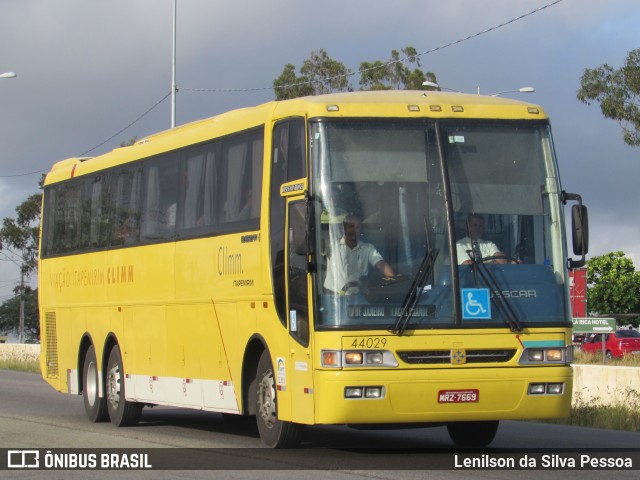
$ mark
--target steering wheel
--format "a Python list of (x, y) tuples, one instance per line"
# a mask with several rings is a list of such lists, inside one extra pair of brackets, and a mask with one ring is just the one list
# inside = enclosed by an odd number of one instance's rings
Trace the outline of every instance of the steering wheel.
[(506, 255), (491, 255), (493, 256), (483, 257), (482, 259), (482, 263), (486, 263), (493, 262), (496, 260), (501, 260), (505, 261), (505, 264), (518, 264), (522, 263), (522, 262), (514, 257), (513, 257)]

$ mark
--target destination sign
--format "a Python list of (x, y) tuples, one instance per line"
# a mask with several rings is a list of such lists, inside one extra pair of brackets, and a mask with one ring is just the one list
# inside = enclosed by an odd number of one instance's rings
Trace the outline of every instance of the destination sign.
[[(367, 305), (347, 305), (347, 313), (350, 318), (376, 317), (397, 317), (401, 314), (402, 308), (401, 306)], [(415, 317), (426, 317), (435, 314), (435, 306), (431, 305), (426, 305), (424, 306), (416, 306), (413, 311), (412, 316)]]

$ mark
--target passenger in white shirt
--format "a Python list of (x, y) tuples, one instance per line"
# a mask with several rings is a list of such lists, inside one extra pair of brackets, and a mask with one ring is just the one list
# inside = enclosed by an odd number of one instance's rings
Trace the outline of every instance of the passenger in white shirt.
[(344, 219), (343, 224), (344, 234), (337, 245), (332, 245), (328, 260), (327, 275), (324, 284), (325, 290), (338, 294), (354, 294), (359, 292), (358, 286), (360, 278), (367, 275), (369, 266), (375, 267), (385, 276), (391, 277), (395, 275), (394, 271), (377, 250), (374, 245), (359, 240), (359, 234), (361, 227), (361, 220), (355, 214), (347, 214)]

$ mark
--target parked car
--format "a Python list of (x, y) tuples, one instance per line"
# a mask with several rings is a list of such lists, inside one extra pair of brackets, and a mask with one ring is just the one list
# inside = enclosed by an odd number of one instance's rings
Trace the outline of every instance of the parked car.
[(629, 329), (622, 329), (610, 334), (595, 334), (585, 341), (581, 346), (582, 350), (589, 353), (593, 353), (602, 352), (602, 340), (604, 335), (605, 343), (605, 354), (607, 358), (621, 358), (625, 355), (629, 354), (640, 355), (640, 331)]
[(577, 333), (572, 335), (572, 342), (575, 347), (579, 348), (586, 341), (590, 334), (586, 333)]

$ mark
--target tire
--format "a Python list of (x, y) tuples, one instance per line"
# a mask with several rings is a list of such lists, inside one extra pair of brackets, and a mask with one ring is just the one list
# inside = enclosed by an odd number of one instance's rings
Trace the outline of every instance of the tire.
[(274, 372), (268, 351), (264, 351), (260, 358), (257, 369), (255, 397), (256, 407), (256, 421), (260, 437), (264, 445), (273, 448), (290, 448), (298, 445), (302, 429), (302, 425), (284, 421), (278, 420), (276, 385)]
[(494, 439), (498, 429), (499, 421), (477, 421), (475, 422), (458, 422), (447, 424), (447, 429), (451, 439), (457, 447), (487, 447)]
[(82, 391), (85, 410), (87, 416), (91, 422), (103, 422), (108, 420), (108, 416), (105, 397), (99, 397), (100, 387), (100, 376), (97, 364), (97, 360), (94, 346), (91, 344), (85, 355), (83, 369), (83, 387)]
[(125, 398), (124, 372), (120, 350), (118, 344), (111, 349), (107, 366), (107, 370), (105, 384), (105, 393), (108, 415), (112, 424), (119, 427), (126, 426), (131, 426), (137, 424), (141, 414), (142, 405), (134, 402), (127, 401)]

